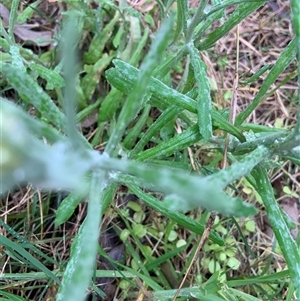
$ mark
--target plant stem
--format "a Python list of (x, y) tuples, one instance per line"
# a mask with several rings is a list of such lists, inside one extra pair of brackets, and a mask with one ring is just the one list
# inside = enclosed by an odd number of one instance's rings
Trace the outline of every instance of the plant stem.
[(208, 0), (202, 0), (201, 2), (200, 0), (200, 5), (199, 5), (195, 14), (193, 17), (191, 22), (189, 26), (188, 25), (187, 34), (185, 38), (187, 44), (192, 41), (193, 34), (196, 27), (199, 23), (204, 14), (204, 10), (208, 2)]

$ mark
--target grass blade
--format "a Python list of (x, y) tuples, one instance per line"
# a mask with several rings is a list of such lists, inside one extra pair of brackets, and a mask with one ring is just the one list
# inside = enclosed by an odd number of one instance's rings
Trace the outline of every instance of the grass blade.
[(30, 263), (38, 269), (45, 273), (48, 277), (54, 281), (59, 284), (60, 282), (56, 275), (46, 267), (38, 260), (34, 257), (21, 246), (19, 244), (15, 243), (9, 239), (2, 235), (0, 235), (0, 245), (5, 246), (3, 247), (11, 249), (15, 252), (16, 252), (22, 256), (26, 262)]
[[(300, 2), (296, 0), (291, 0), (292, 17), (293, 27), (295, 34), (295, 41), (297, 49), (298, 71), (298, 83), (300, 86), (300, 16)], [(298, 116), (296, 125), (295, 130), (296, 135), (300, 135), (300, 92), (298, 88)], [(300, 145), (300, 140), (299, 143)]]
[(9, 233), (19, 240), (19, 245), (23, 247), (23, 248), (27, 248), (31, 250), (36, 254), (37, 254), (45, 259), (49, 262), (56, 266), (58, 265), (57, 261), (53, 260), (53, 259), (46, 255), (42, 252), (25, 238), (19, 234), (1, 219), (0, 220), (0, 226), (4, 228)]
[(270, 224), (281, 249), (288, 266), (290, 274), (291, 279), (294, 285), (298, 298), (300, 297), (300, 256), (298, 248), (290, 233), (289, 229), (285, 221), (282, 213), (279, 206), (274, 197), (273, 190), (272, 186), (269, 180), (267, 173), (262, 167), (258, 166), (253, 170), (252, 174), (255, 179), (256, 183), (255, 188), (261, 197), (264, 203)]
[[(196, 44), (196, 48), (200, 50), (204, 50), (210, 48), (220, 39), (224, 36), (233, 28), (249, 15), (254, 11), (257, 9), (267, 1), (257, 1), (259, 2), (245, 3), (244, 3), (238, 6), (234, 12), (230, 15), (224, 24), (220, 27), (219, 27), (214, 31), (206, 36), (203, 42)], [(232, 3), (232, 1), (228, 1), (228, 3)], [(217, 7), (220, 7), (219, 10), (221, 7), (221, 5)]]
[(169, 123), (171, 121), (181, 112), (181, 108), (179, 108), (175, 106), (171, 106), (164, 111), (162, 113), (148, 129), (142, 136), (141, 138), (130, 153), (130, 158), (133, 158), (142, 151), (144, 147), (150, 140), (154, 135), (157, 132), (165, 125)]
[(3, 291), (0, 290), (0, 295), (5, 296), (3, 297), (7, 297), (4, 299), (0, 298), (1, 301), (31, 301), (27, 299), (24, 299), (13, 294)]
[(152, 107), (148, 104), (147, 104), (140, 115), (140, 116), (133, 128), (132, 128), (124, 139), (123, 142), (123, 146), (127, 149), (129, 150), (132, 149), (135, 144), (138, 137), (141, 134), (147, 120)]
[(245, 120), (253, 111), (259, 104), (263, 100), (265, 95), (270, 87), (275, 81), (278, 77), (289, 65), (294, 59), (296, 55), (296, 43), (294, 38), (284, 50), (270, 71), (270, 72), (264, 81), (259, 91), (253, 100), (250, 104), (246, 109), (246, 110), (239, 114), (236, 119), (235, 125), (241, 125)]

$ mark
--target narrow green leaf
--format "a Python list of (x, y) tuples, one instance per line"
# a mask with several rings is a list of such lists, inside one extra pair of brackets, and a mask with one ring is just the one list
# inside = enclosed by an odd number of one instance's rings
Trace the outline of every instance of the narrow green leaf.
[(18, 23), (22, 24), (26, 22), (27, 20), (31, 19), (37, 7), (43, 0), (39, 0), (32, 3), (27, 7), (20, 13), (18, 14), (17, 19)]
[[(205, 229), (204, 225), (196, 221), (181, 213), (169, 210), (163, 203), (149, 194), (144, 193), (141, 189), (136, 186), (132, 185), (128, 185), (129, 189), (138, 197), (148, 206), (161, 213), (165, 216), (169, 218), (183, 227), (197, 234), (202, 235)], [(224, 241), (216, 232), (212, 231), (210, 234), (209, 239), (215, 243), (219, 245), (224, 245)], [(121, 180), (124, 180), (126, 176), (121, 176), (120, 181)]]
[(104, 190), (103, 194), (102, 205), (102, 213), (103, 215), (106, 211), (108, 207), (112, 202), (113, 198), (114, 199), (118, 185), (114, 183), (110, 183)]
[(87, 70), (87, 74), (82, 78), (81, 82), (81, 86), (85, 97), (87, 102), (90, 102), (95, 92), (97, 85), (99, 84), (100, 78), (103, 72), (111, 62), (111, 61), (115, 55), (115, 53), (113, 53), (109, 55), (105, 53), (92, 65), (86, 65), (85, 68)]
[(191, 59), (191, 63), (194, 69), (194, 73), (196, 80), (198, 88), (198, 95), (196, 101), (197, 101), (198, 123), (200, 133), (207, 142), (212, 136), (212, 126), (211, 111), (212, 109), (210, 91), (210, 86), (206, 72), (206, 66), (200, 57), (199, 51), (193, 46), (188, 47)]
[(264, 66), (248, 79), (244, 80), (240, 80), (239, 82), (244, 85), (247, 85), (254, 82), (255, 81), (263, 74), (268, 70), (271, 69), (272, 65), (268, 64), (267, 64)]
[(74, 212), (77, 207), (82, 200), (85, 194), (74, 191), (69, 194), (62, 202), (59, 206), (56, 212), (55, 222), (55, 226), (58, 226), (62, 224), (68, 220)]
[(299, 52), (300, 50), (299, 40), (300, 36), (300, 18), (299, 20), (300, 12), (300, 5), (299, 1), (295, 0), (291, 0), (292, 19), (293, 24), (293, 28), (298, 41), (297, 45), (298, 49)]
[(113, 30), (117, 22), (119, 21), (120, 17), (120, 13), (116, 11), (115, 15), (110, 21), (101, 31), (102, 32), (96, 32), (95, 36), (90, 44), (89, 49), (88, 51), (84, 53), (84, 62), (88, 64), (93, 64), (99, 60), (102, 54), (104, 49), (107, 42), (111, 37), (113, 33)]
[(255, 133), (259, 133), (261, 132), (268, 133), (272, 133), (277, 132), (280, 130), (284, 132), (288, 132), (287, 130), (283, 129), (279, 129), (271, 127), (264, 125), (255, 124), (249, 123), (243, 123), (239, 128), (244, 131), (251, 131)]
[[(254, 11), (257, 9), (267, 1), (256, 1), (258, 2), (244, 3), (242, 4), (237, 7), (235, 11), (231, 14), (223, 25), (219, 27), (211, 33), (206, 36), (203, 41), (196, 45), (196, 48), (200, 50), (204, 50), (210, 48), (219, 40), (224, 36), (233, 28), (243, 20)], [(232, 1), (228, 1), (228, 4), (231, 5)], [(219, 9), (221, 8), (217, 7), (215, 8)], [(213, 13), (214, 11), (210, 12)]]
[(8, 64), (2, 64), (1, 71), (7, 79), (13, 88), (17, 90), (21, 98), (28, 103), (33, 105), (42, 115), (43, 117), (48, 119), (48, 121), (54, 124), (58, 128), (63, 129), (65, 128), (66, 120), (65, 116), (58, 108), (54, 103), (50, 97), (46, 94), (36, 81), (31, 78), (28, 74), (20, 71), (20, 69), (15, 67)]
[(1, 219), (0, 220), (0, 226), (6, 229), (7, 233), (11, 234), (12, 235), (19, 240), (19, 244), (24, 248), (27, 248), (31, 250), (36, 254), (42, 257), (48, 261), (48, 262), (53, 264), (57, 266), (59, 264), (52, 258), (46, 255), (42, 252), (31, 242), (30, 242), (25, 238), (18, 233)]
[[(32, 280), (40, 280), (47, 279), (47, 276), (42, 272), (33, 272), (29, 273), (5, 273), (1, 274), (2, 280), (12, 280), (16, 281), (19, 280), (23, 281)], [(133, 274), (129, 272), (124, 271), (120, 272), (115, 270), (109, 270), (111, 271), (105, 270), (99, 270), (95, 271), (95, 276), (98, 277), (110, 277), (114, 278), (116, 277), (121, 278), (123, 277), (132, 278), (136, 277), (136, 274)], [(56, 277), (60, 277), (64, 274), (62, 273), (64, 272), (57, 270), (52, 271), (58, 276)], [(126, 269), (126, 267), (123, 268)]]
[(0, 245), (4, 246), (6, 248), (10, 248), (21, 255), (24, 259), (27, 262), (31, 264), (37, 268), (38, 269), (44, 272), (48, 277), (54, 281), (59, 284), (60, 282), (56, 275), (46, 267), (38, 260), (35, 258), (20, 245), (15, 243), (9, 239), (2, 235), (0, 235)]
[(236, 297), (240, 299), (236, 299), (239, 300), (241, 299), (239, 298), (244, 298), (241, 300), (250, 301), (261, 301), (261, 299), (259, 299), (244, 292), (243, 291), (231, 288), (227, 290), (229, 291), (228, 292), (233, 295), (238, 296)]
[(185, 37), (187, 33), (187, 21), (189, 16), (188, 15), (188, 2), (186, 1), (178, 1), (177, 4), (177, 17), (176, 28), (173, 39), (173, 43), (175, 43), (177, 40), (182, 31)]
[(12, 0), (12, 1), (9, 18), (9, 29), (8, 31), (11, 41), (15, 42), (14, 33), (14, 29), (18, 13), (18, 11), (20, 0)]
[(217, 12), (223, 8), (226, 8), (234, 5), (243, 4), (246, 2), (267, 2), (270, 0), (251, 0), (247, 1), (243, 0), (228, 0), (226, 1), (218, 0), (218, 4), (214, 5), (213, 7), (209, 9), (206, 16), (209, 16)]
[(14, 40), (12, 40), (10, 36), (5, 29), (4, 26), (2, 19), (0, 19), (0, 36), (1, 36), (5, 37), (2, 39), (2, 38), (0, 39), (1, 45), (6, 51), (9, 51), (9, 47), (6, 46), (10, 45), (14, 45)]
[(245, 142), (246, 140), (241, 130), (241, 129), (238, 128), (230, 123), (220, 112), (213, 108), (212, 110), (213, 124), (215, 126), (229, 133), (237, 138), (242, 142)]
[(84, 120), (89, 116), (98, 108), (100, 104), (103, 100), (102, 98), (98, 98), (95, 102), (91, 104), (76, 114), (76, 120), (78, 123), (83, 121)]
[[(113, 272), (117, 277), (122, 278), (125, 276), (128, 278), (138, 278), (143, 280), (149, 287), (155, 291), (160, 290), (163, 288), (157, 283), (153, 277), (145, 275), (142, 273), (131, 268), (127, 266), (121, 265), (123, 264), (117, 264), (125, 270), (124, 272), (111, 271), (109, 272)], [(103, 274), (101, 273), (102, 271), (97, 271), (96, 274), (96, 276), (101, 277), (105, 277), (105, 273), (107, 273), (107, 271), (103, 271)], [(115, 277), (114, 274), (113, 277)]]
[[(157, 79), (152, 78), (149, 84), (148, 88), (153, 95), (155, 95), (156, 99), (163, 102), (169, 106), (170, 104), (174, 104), (193, 113), (197, 112), (196, 106), (196, 102), (192, 99), (184, 95), (169, 87)], [(106, 76), (109, 82), (119, 90), (126, 94), (130, 93), (139, 74), (139, 70), (135, 68), (124, 62), (117, 60), (113, 60), (116, 68), (112, 68), (106, 71)]]
[(154, 135), (157, 132), (165, 125), (167, 124), (171, 121), (182, 111), (181, 108), (179, 108), (175, 106), (171, 106), (162, 112), (162, 113), (155, 121), (147, 130), (142, 136), (141, 138), (130, 153), (129, 158), (133, 158), (142, 151), (144, 147), (150, 140)]
[(143, 35), (140, 39), (138, 45), (137, 45), (135, 50), (131, 56), (129, 60), (129, 63), (133, 66), (137, 66), (138, 63), (143, 55), (143, 49), (145, 46), (148, 40), (149, 33), (149, 29), (147, 26), (144, 30), (144, 34)]
[(167, 140), (157, 145), (157, 146), (138, 153), (133, 159), (140, 161), (145, 161), (153, 159), (162, 157), (164, 158), (168, 157), (178, 151), (182, 150), (191, 145), (197, 142), (201, 139), (201, 135), (199, 133), (199, 129), (197, 125), (191, 127), (179, 134), (174, 137)]
[[(193, 99), (186, 95), (182, 94), (175, 90), (169, 87), (157, 79), (152, 78), (149, 84), (148, 88), (152, 94), (152, 100), (150, 100), (150, 103), (161, 108), (164, 104), (166, 108), (174, 105), (184, 110), (185, 109), (193, 113), (197, 113), (197, 103)], [(106, 71), (106, 76), (110, 83), (119, 90), (125, 94), (129, 94), (133, 86), (136, 81), (139, 71), (135, 68), (124, 62), (118, 60), (114, 60), (116, 68), (112, 68)], [(227, 121), (217, 110), (213, 109), (211, 113), (213, 119), (214, 125), (237, 137), (241, 141), (246, 141), (241, 131)]]
[(280, 209), (278, 204), (275, 199), (272, 186), (269, 179), (266, 171), (262, 167), (258, 166), (253, 170), (252, 174), (256, 182), (255, 188), (261, 197), (264, 203), (269, 221), (283, 254), (288, 266), (292, 282), (297, 293), (298, 297), (300, 297), (300, 256), (298, 248), (290, 233), (289, 229), (285, 221), (282, 213)]
[(285, 156), (286, 159), (290, 160), (294, 163), (300, 167), (300, 160), (299, 151), (298, 153), (298, 159), (297, 157)]
[(136, 142), (137, 139), (140, 134), (145, 135), (142, 132), (143, 129), (149, 116), (151, 108), (153, 108), (149, 105), (146, 105), (142, 113), (139, 117), (136, 123), (133, 128), (129, 131), (126, 137), (124, 138), (123, 143), (122, 143), (125, 148), (125, 149), (129, 150), (132, 149), (132, 148)]
[(250, 173), (254, 167), (264, 160), (270, 156), (270, 152), (269, 149), (263, 146), (258, 146), (253, 152), (244, 156), (240, 161), (236, 161), (231, 165), (229, 167), (209, 176), (208, 175), (208, 180), (214, 182), (215, 185), (219, 185), (224, 188), (230, 183), (235, 180)]
[(204, 12), (205, 9), (208, 2), (208, 0), (202, 0), (197, 6), (196, 12), (189, 23), (189, 25), (187, 29), (187, 32), (185, 37), (186, 43), (188, 43), (192, 41), (194, 32), (197, 26), (200, 22), (202, 18), (206, 15)]
[[(5, 53), (3, 52), (9, 52), (11, 46), (9, 42), (5, 39), (1, 37), (0, 38), (0, 46), (4, 49), (1, 51), (3, 51), (2, 55)], [(4, 34), (0, 32), (0, 36), (4, 36)], [(1, 59), (0, 57), (1, 61), (3, 61), (3, 60), (2, 56)], [(1, 27), (1, 22), (0, 25)]]
[(234, 154), (236, 155), (241, 154), (245, 154), (250, 152), (257, 148), (257, 147), (261, 145), (267, 147), (273, 150), (275, 146), (279, 144), (280, 141), (284, 141), (284, 140), (288, 135), (288, 133), (284, 131), (279, 130), (278, 132), (269, 133), (266, 135), (261, 135), (261, 137), (257, 137), (257, 139), (243, 143), (240, 144), (231, 148), (230, 151)]
[(29, 66), (31, 70), (35, 71), (41, 78), (45, 79), (47, 83), (46, 85), (46, 89), (48, 90), (52, 90), (55, 88), (60, 88), (64, 86), (65, 84), (65, 82), (61, 75), (56, 71), (54, 70), (50, 70), (50, 69), (43, 66), (35, 63), (31, 63)]
[(273, 66), (263, 83), (259, 91), (253, 100), (250, 104), (246, 109), (246, 110), (239, 114), (236, 119), (235, 125), (239, 125), (243, 123), (247, 117), (248, 117), (264, 98), (265, 95), (270, 87), (275, 81), (278, 77), (290, 64), (294, 59), (296, 55), (296, 43), (294, 38), (284, 50)]
[[(156, 166), (138, 164), (135, 162), (115, 160), (102, 155), (98, 163), (100, 168), (112, 170), (121, 171), (136, 176), (143, 187), (153, 190), (165, 193), (165, 204), (170, 210), (177, 211), (188, 211), (200, 206), (205, 208), (210, 211), (217, 211), (223, 214), (231, 216), (248, 216), (256, 213), (256, 209), (252, 206), (243, 202), (238, 198), (233, 198), (226, 194), (222, 191), (228, 182), (236, 179), (246, 174), (267, 155), (262, 147), (259, 149), (253, 152), (251, 158), (245, 158), (244, 161), (234, 163), (228, 170), (220, 171), (213, 176), (203, 177), (195, 176), (179, 170), (175, 173), (174, 169), (166, 168), (157, 169)], [(115, 174), (111, 173), (111, 179), (113, 181)], [(196, 191), (201, 191), (200, 196)]]
[(123, 99), (122, 94), (120, 91), (113, 87), (112, 87), (111, 91), (108, 94), (103, 101), (101, 105), (99, 110), (98, 121), (101, 122), (107, 121), (111, 119), (117, 110), (121, 103)]
[[(65, 130), (68, 136), (72, 146), (74, 150), (78, 152), (83, 149), (83, 143), (82, 135), (80, 135), (76, 128), (76, 120), (75, 115), (77, 104), (77, 99), (76, 90), (73, 88), (76, 86), (78, 69), (77, 71), (77, 49), (80, 37), (79, 36), (80, 30), (83, 26), (83, 17), (81, 12), (77, 10), (69, 10), (63, 15), (64, 19), (62, 32), (63, 42), (61, 46), (62, 66), (64, 75), (65, 83), (64, 93), (63, 100), (63, 107), (66, 117), (66, 121)], [(87, 145), (89, 143), (84, 143)]]
[(153, 77), (156, 77), (163, 78), (167, 75), (169, 74), (170, 70), (176, 66), (177, 66), (178, 62), (182, 59), (187, 52), (185, 47), (183, 47), (179, 49), (174, 53), (170, 53), (170, 55), (166, 58), (164, 60), (161, 64), (156, 67), (153, 73)]
[[(18, 296), (17, 296), (14, 294), (9, 293), (2, 290), (0, 290), (0, 295), (5, 296), (3, 297), (7, 297), (4, 299), (0, 298), (0, 301), (31, 301), (28, 299), (24, 299)], [(9, 299), (6, 299), (7, 298)]]
[[(206, 288), (206, 287), (203, 288), (204, 285), (195, 287), (183, 288), (180, 291), (178, 297), (184, 297), (189, 299), (192, 298), (196, 298), (196, 300), (207, 301), (228, 301), (228, 300), (218, 297), (216, 293), (220, 290), (220, 286), (218, 285), (211, 285)], [(154, 301), (155, 300), (168, 300), (172, 299), (177, 291), (177, 289), (173, 289), (175, 290), (169, 290), (159, 291), (153, 292)]]
[(263, 276), (256, 276), (250, 277), (243, 279), (236, 279), (227, 281), (227, 285), (230, 287), (234, 287), (261, 283), (276, 282), (276, 281), (281, 282), (285, 280), (283, 279), (289, 277), (289, 270), (285, 270), (276, 273)]
[(202, 40), (205, 31), (212, 27), (212, 24), (220, 20), (222, 25), (225, 22), (223, 21), (226, 16), (226, 7), (233, 5), (234, 0), (228, 1), (219, 0), (215, 0), (212, 2), (213, 6), (211, 7), (206, 6), (204, 13), (199, 19), (198, 18), (199, 23), (195, 29), (194, 32), (193, 37), (193, 41), (197, 41)]
[[(121, 42), (119, 46), (119, 50), (124, 49), (120, 54), (118, 57), (123, 60), (132, 64), (134, 64), (131, 61), (133, 57), (133, 55), (135, 56), (134, 60), (139, 59), (143, 54), (143, 50), (142, 52), (143, 47), (141, 41), (142, 38), (141, 34), (141, 23), (139, 17), (135, 17), (131, 16), (133, 17), (128, 18), (129, 26), (121, 27), (125, 32), (123, 32)], [(140, 50), (139, 55), (136, 51), (138, 47)], [(146, 33), (148, 37), (148, 34), (147, 32), (148, 26), (144, 33)], [(147, 41), (144, 38), (144, 43)], [(136, 62), (134, 65), (138, 64)]]
[[(146, 265), (146, 269), (149, 271), (150, 271), (159, 267), (158, 266), (162, 264), (168, 260), (174, 257), (187, 248), (188, 245), (187, 244), (180, 247), (173, 249), (166, 253), (160, 256), (152, 261)], [(159, 202), (158, 199), (157, 202)]]
[[(298, 84), (299, 82), (298, 89), (298, 113), (297, 122), (295, 128), (295, 133), (296, 135), (300, 135), (300, 92), (299, 88), (300, 84), (300, 16), (300, 2), (296, 0), (291, 0), (292, 19), (293, 27), (295, 34), (295, 41), (297, 49), (298, 70)], [(300, 298), (300, 296), (297, 297)]]

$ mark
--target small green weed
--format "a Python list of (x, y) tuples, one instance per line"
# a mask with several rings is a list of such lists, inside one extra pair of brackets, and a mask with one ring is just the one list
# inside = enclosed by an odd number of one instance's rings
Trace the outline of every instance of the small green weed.
[[(119, 284), (121, 300), (138, 300), (145, 296), (150, 299), (165, 300), (185, 299), (214, 301), (259, 300), (256, 296), (270, 300), (287, 287), (286, 301), (300, 299), (300, 262), (299, 247), (290, 234), (291, 223), (276, 201), (269, 173), (278, 169), (285, 161), (300, 167), (300, 109), (292, 127), (283, 127), (278, 118), (275, 127), (246, 122), (263, 102), (280, 87), (281, 75), (298, 58), (298, 68), (289, 79), (300, 75), (300, 1), (291, 0), (294, 36), (271, 66), (262, 67), (249, 77), (240, 81), (241, 85), (252, 85), (265, 76), (254, 97), (239, 111), (237, 107), (237, 88), (225, 93), (221, 102), (215, 80), (210, 75), (208, 53), (213, 46), (267, 1), (222, 0), (200, 1), (195, 8), (189, 7), (188, 1), (157, 1), (134, 7), (121, 0), (118, 4), (110, 1), (63, 1), (56, 7), (63, 22), (43, 17), (58, 29), (51, 42), (53, 47), (39, 53), (15, 37), (16, 29), (35, 12), (44, 15), (37, 9), (39, 2), (33, 2), (18, 16), (20, 0), (12, 0), (8, 23), (0, 22), (0, 47), (3, 55), (1, 69), (1, 182), (0, 193), (9, 200), (18, 186), (32, 185), (40, 191), (58, 191), (55, 221), (47, 202), (40, 192), (34, 192), (33, 203), (28, 202), (24, 215), (11, 216), (4, 200), (1, 205), (6, 219), (0, 222), (4, 232), (0, 235), (1, 255), (7, 262), (3, 264), (0, 291), (3, 300), (45, 300), (49, 297), (58, 301), (84, 300), (88, 292), (105, 298), (102, 289), (97, 287), (97, 278), (121, 278)], [(287, 265), (287, 270), (266, 274), (267, 268), (260, 274), (240, 279), (236, 276), (243, 259), (238, 257), (238, 240), (232, 233), (233, 226), (249, 255), (254, 256), (245, 235), (255, 232), (255, 225), (249, 218), (242, 227), (237, 219), (255, 215), (258, 210), (247, 194), (260, 199)], [(86, 215), (76, 219), (77, 231), (67, 255), (63, 252), (52, 257), (42, 247), (44, 242), (36, 239), (34, 243), (25, 238), (36, 230), (43, 234), (43, 223), (62, 229), (75, 214), (86, 198), (87, 205)], [(126, 263), (116, 259), (98, 244), (100, 225), (106, 222), (120, 238), (130, 259)], [(141, 202), (124, 200), (122, 206), (114, 199), (121, 194), (133, 194)], [(94, 264), (97, 256), (109, 262), (109, 269), (97, 269)], [(47, 279), (42, 290), (35, 283), (30, 292), (26, 282)], [(195, 282), (184, 282), (195, 261)], [(30, 213), (37, 212), (40, 205), (41, 220), (30, 221)], [(299, 198), (299, 193), (285, 188), (284, 193)], [(13, 293), (16, 286), (23, 288), (18, 296)], [(226, 58), (218, 67), (226, 70)], [(33, 41), (39, 48), (46, 41)], [(219, 222), (220, 216), (231, 217), (225, 221)], [(230, 98), (230, 113), (225, 109)], [(16, 220), (11, 227), (7, 218)], [(201, 248), (202, 259), (198, 258)]]

